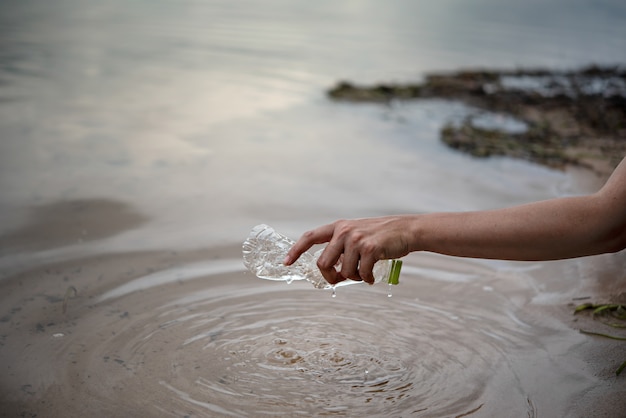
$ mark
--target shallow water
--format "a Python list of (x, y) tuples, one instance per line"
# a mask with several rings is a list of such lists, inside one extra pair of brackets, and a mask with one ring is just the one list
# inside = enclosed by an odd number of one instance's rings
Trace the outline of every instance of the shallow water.
[[(305, 283), (288, 284), (256, 280), (243, 272), (236, 248), (222, 252), (206, 251), (185, 254), (170, 252), (108, 254), (50, 264), (19, 274), (2, 304), (10, 309), (2, 319), (4, 358), (19, 358), (25, 363), (6, 363), (3, 383), (16, 401), (39, 400), (27, 406), (10, 404), (15, 412), (46, 410), (78, 416), (98, 410), (103, 414), (190, 416), (360, 415), (383, 416), (454, 416), (480, 408), (482, 417), (514, 412), (513, 416), (535, 416), (535, 405), (553, 405), (556, 412), (595, 381), (572, 358), (564, 359), (550, 340), (562, 338), (570, 331), (565, 327), (551, 327), (523, 311), (532, 294), (513, 272), (505, 273), (472, 261), (455, 261), (449, 265), (437, 256), (423, 255), (410, 258), (402, 280), (389, 299), (386, 286), (354, 285), (338, 289), (336, 298)], [(532, 358), (532, 374), (527, 371), (526, 358)], [(65, 291), (74, 285), (79, 293)]]
[[(252, 226), (263, 222), (294, 238), (310, 227), (339, 218), (399, 213), (490, 208), (594, 190), (599, 182), (576, 171), (561, 172), (510, 159), (477, 160), (448, 149), (437, 139), (440, 126), (478, 112), (459, 104), (435, 100), (379, 106), (331, 103), (323, 92), (340, 78), (361, 82), (420, 79), (426, 71), (474, 66), (498, 67), (545, 66), (557, 68), (626, 62), (626, 11), (620, 1), (564, 2), (442, 1), (426, 6), (413, 2), (239, 2), (237, 6), (217, 1), (98, 3), (56, 0), (4, 2), (0, 23), (0, 415), (13, 416), (226, 416), (577, 416), (582, 408), (621, 390), (610, 375), (615, 364), (589, 361), (590, 337), (578, 333), (566, 320), (572, 299), (616, 290), (626, 268), (625, 254), (551, 263), (516, 263), (459, 259), (428, 254), (406, 256), (400, 285), (396, 287), (356, 285), (338, 289), (336, 298), (307, 284), (263, 282), (243, 270), (240, 246)], [(482, 113), (480, 120), (517, 127), (516, 121)]]

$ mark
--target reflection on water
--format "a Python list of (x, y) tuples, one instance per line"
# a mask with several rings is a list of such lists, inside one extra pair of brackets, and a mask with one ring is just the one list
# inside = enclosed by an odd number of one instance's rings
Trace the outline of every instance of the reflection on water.
[[(322, 92), (341, 78), (359, 82), (417, 80), (430, 70), (455, 70), (461, 67), (574, 66), (626, 62), (626, 11), (621, 0), (582, 1), (444, 0), (435, 2), (323, 1), (312, 2), (285, 0), (230, 2), (217, 0), (108, 2), (22, 0), (2, 2), (0, 30), (0, 414), (67, 416), (217, 416), (299, 415), (376, 416), (566, 416), (576, 402), (585, 404), (594, 390), (612, 390), (586, 364), (579, 346), (591, 340), (543, 313), (546, 304), (559, 306), (595, 287), (588, 283), (613, 283), (624, 270), (624, 256), (545, 264), (469, 261), (418, 253), (406, 258), (401, 282), (389, 299), (386, 286), (350, 286), (338, 290), (336, 299), (305, 284), (267, 283), (243, 272), (240, 245), (253, 225), (268, 222), (294, 239), (311, 226), (341, 218), (408, 212), (484, 209), (586, 191), (573, 175), (507, 159), (476, 160), (447, 149), (437, 140), (440, 127), (478, 112), (461, 104), (438, 101), (358, 106), (329, 102)], [(504, 123), (513, 130), (524, 128), (500, 115), (480, 114), (479, 124)]]

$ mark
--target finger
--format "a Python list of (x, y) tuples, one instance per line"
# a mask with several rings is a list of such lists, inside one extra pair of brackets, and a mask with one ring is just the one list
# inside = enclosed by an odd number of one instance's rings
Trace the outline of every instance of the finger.
[(373, 284), (375, 279), (373, 275), (373, 268), (376, 261), (373, 257), (365, 257), (360, 260), (359, 270), (359, 274), (362, 280), (370, 284)]
[(332, 268), (328, 270), (320, 270), (324, 278), (329, 284), (334, 285), (342, 281), (347, 280), (338, 272), (337, 272), (335, 268)]
[(336, 284), (342, 281), (345, 281), (346, 279), (346, 278), (342, 276), (340, 272), (337, 272), (336, 278), (334, 283), (329, 283), (332, 284)]
[(320, 256), (317, 261), (317, 265), (322, 275), (327, 282), (332, 285), (344, 280), (346, 280), (341, 275), (335, 268), (334, 264), (326, 264), (322, 261)]
[(291, 248), (288, 252), (283, 262), (286, 265), (292, 265), (301, 255), (315, 244), (329, 242), (333, 235), (334, 227), (330, 224), (305, 232)]
[(347, 278), (358, 281), (362, 280), (358, 270), (359, 266), (359, 253), (352, 249), (349, 251), (343, 253), (343, 259), (340, 272), (342, 277)]
[(343, 245), (337, 241), (331, 240), (329, 244), (324, 248), (317, 261), (317, 266), (327, 280), (337, 281), (337, 271), (335, 267), (340, 259), (342, 258), (343, 252)]

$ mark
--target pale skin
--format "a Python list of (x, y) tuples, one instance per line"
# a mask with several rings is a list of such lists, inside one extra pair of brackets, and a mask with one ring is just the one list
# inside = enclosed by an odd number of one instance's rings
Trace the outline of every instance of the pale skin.
[[(558, 198), (494, 210), (401, 215), (338, 221), (305, 232), (289, 251), (284, 263), (289, 266), (303, 253), (315, 244), (328, 243), (317, 263), (324, 278), (332, 285), (348, 278), (373, 283), (372, 269), (375, 262), (382, 259), (396, 259), (416, 251), (428, 251), (452, 256), (523, 261), (544, 261), (580, 257), (622, 251), (626, 246), (626, 158), (624, 158), (601, 189), (591, 195)], [(339, 272), (334, 267), (340, 258), (343, 263)]]

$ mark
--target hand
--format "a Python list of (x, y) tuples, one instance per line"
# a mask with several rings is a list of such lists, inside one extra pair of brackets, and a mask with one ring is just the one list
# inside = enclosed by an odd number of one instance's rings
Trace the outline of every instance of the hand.
[[(410, 249), (410, 216), (390, 216), (378, 218), (370, 218), (354, 220), (342, 220), (305, 232), (289, 251), (284, 261), (285, 265), (289, 265), (296, 261), (301, 255), (315, 244), (328, 243), (317, 262), (317, 266), (328, 283), (335, 284), (346, 279), (362, 281), (373, 284), (374, 280), (372, 269), (377, 260), (399, 258), (408, 254)], [(341, 270), (337, 271), (335, 266), (341, 258)]]

